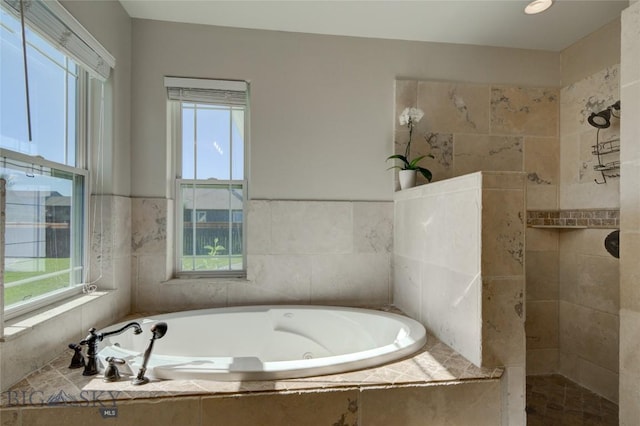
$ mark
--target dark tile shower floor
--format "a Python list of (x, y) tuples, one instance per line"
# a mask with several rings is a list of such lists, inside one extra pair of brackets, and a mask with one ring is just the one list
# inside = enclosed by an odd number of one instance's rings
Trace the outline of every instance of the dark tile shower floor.
[(603, 426), (618, 426), (618, 406), (614, 403), (607, 400), (559, 375), (546, 375), (544, 376), (527, 376), (526, 381), (526, 402), (527, 426), (572, 426), (576, 425)]

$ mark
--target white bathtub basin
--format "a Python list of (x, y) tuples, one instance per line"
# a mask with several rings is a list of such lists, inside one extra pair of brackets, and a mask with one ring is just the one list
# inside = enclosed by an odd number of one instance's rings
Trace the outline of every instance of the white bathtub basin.
[[(158, 315), (137, 319), (145, 332), (135, 336), (131, 330), (103, 341), (98, 356), (103, 366), (105, 357), (113, 356), (125, 359), (132, 375), (136, 375), (142, 363), (142, 356), (152, 335), (149, 329), (155, 322), (162, 321), (168, 323), (168, 331), (163, 338), (156, 340), (146, 373), (147, 377), (163, 379), (258, 380), (304, 377), (337, 373), (376, 366), (405, 357), (419, 350), (426, 342), (425, 328), (419, 323), (407, 317), (381, 311), (353, 308), (321, 306), (280, 306), (276, 305), (207, 309)], [(126, 323), (121, 323), (103, 329), (107, 331), (119, 328)]]

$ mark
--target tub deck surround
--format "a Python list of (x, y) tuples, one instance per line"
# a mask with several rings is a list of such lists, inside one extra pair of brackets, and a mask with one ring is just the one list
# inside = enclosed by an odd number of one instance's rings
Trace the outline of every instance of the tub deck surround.
[(385, 388), (389, 387), (446, 385), (469, 382), (499, 380), (504, 372), (501, 368), (481, 368), (474, 365), (430, 334), (425, 347), (413, 356), (378, 367), (340, 374), (293, 379), (257, 381), (154, 380), (143, 386), (132, 386), (130, 376), (124, 375), (120, 382), (104, 383), (101, 375), (89, 377), (82, 375), (82, 369), (68, 369), (71, 353), (59, 357), (30, 375), (1, 395), (1, 406), (3, 410), (11, 408), (30, 408), (46, 406), (79, 405), (88, 403), (84, 398), (95, 398), (107, 402), (183, 396), (232, 396), (268, 392), (282, 393), (299, 392), (312, 392), (348, 389)]

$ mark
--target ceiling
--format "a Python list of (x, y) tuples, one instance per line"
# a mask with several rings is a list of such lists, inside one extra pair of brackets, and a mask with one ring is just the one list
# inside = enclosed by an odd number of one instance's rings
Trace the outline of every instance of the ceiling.
[(259, 0), (254, 1), (182, 0), (120, 0), (128, 14), (134, 18), (246, 28), (333, 35), (439, 42), (560, 51), (619, 16), (621, 11), (630, 5), (628, 0), (556, 0), (553, 6), (541, 14), (528, 16), (523, 11), (527, 1), (517, 0), (450, 0), (446, 1), (426, 0), (418, 1), (396, 0), (376, 1), (364, 0), (342, 1), (293, 0), (283, 1)]

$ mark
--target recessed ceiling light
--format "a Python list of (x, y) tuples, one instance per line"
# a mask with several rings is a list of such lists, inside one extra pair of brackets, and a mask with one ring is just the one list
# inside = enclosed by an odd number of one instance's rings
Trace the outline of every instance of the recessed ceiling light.
[(554, 0), (534, 0), (525, 7), (525, 14), (535, 14), (540, 13), (548, 9), (552, 4)]

